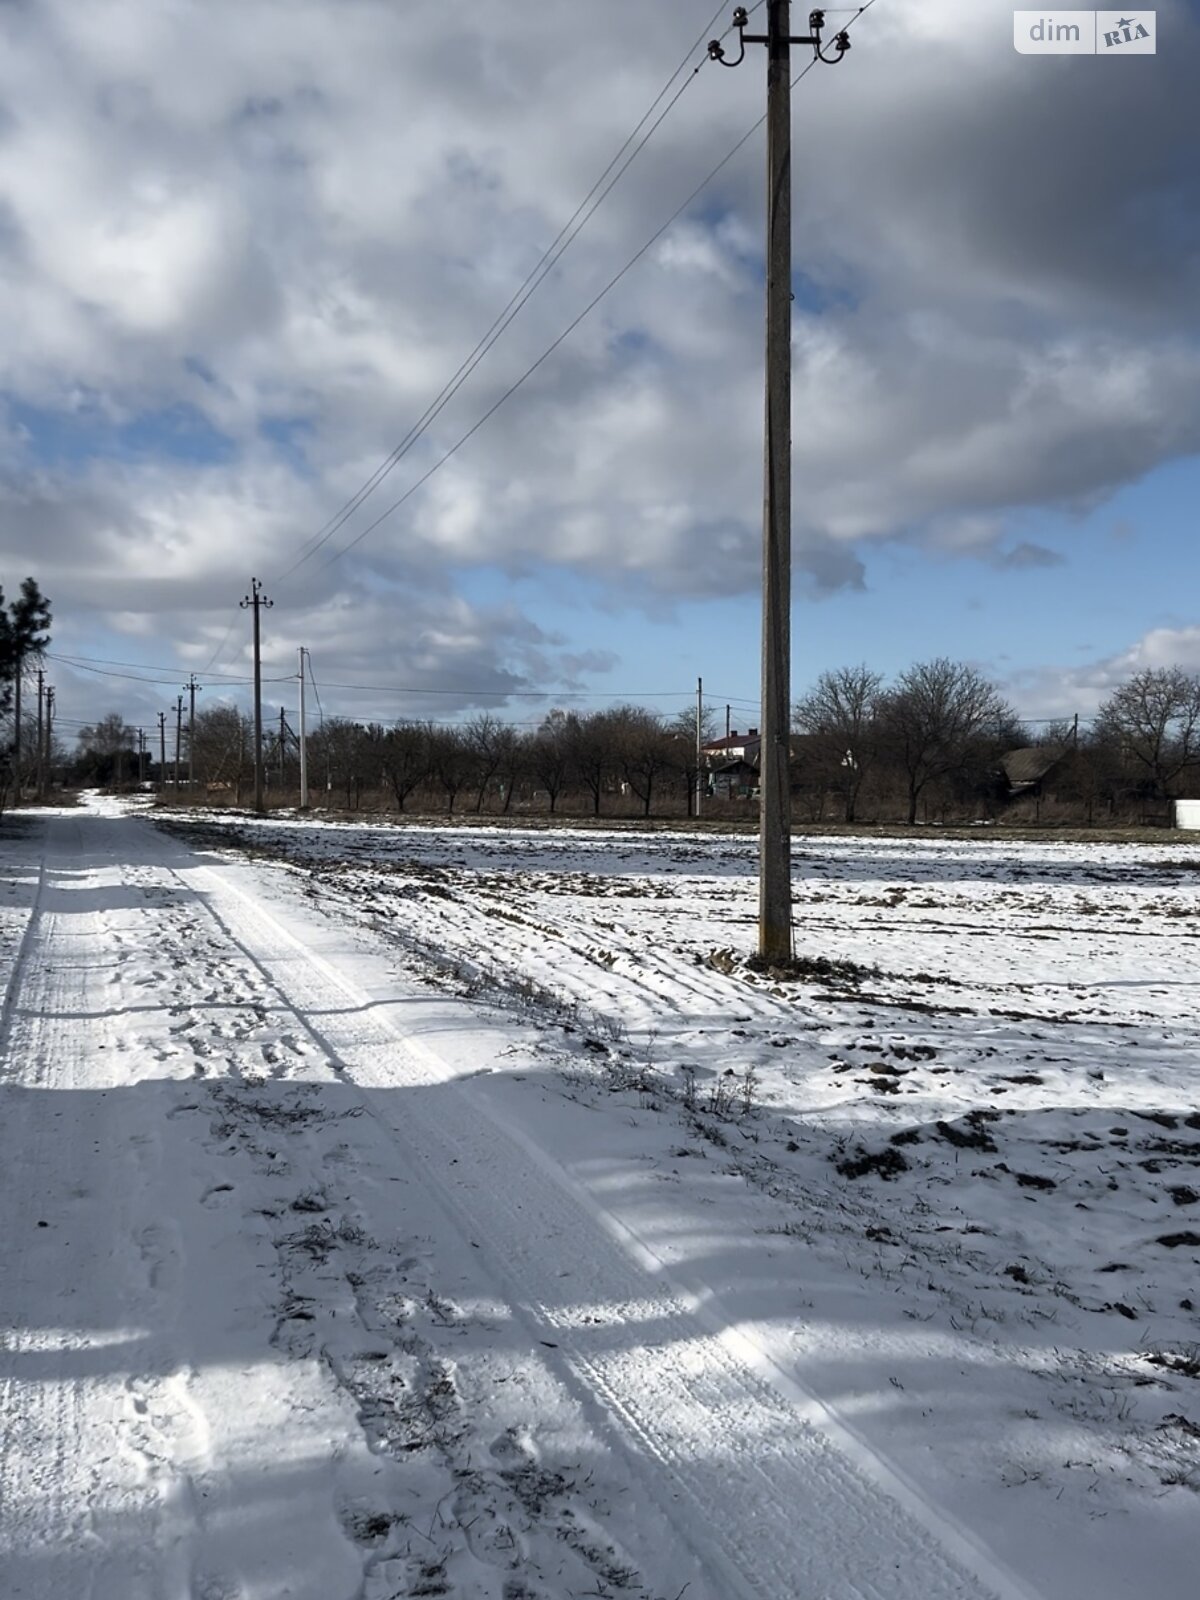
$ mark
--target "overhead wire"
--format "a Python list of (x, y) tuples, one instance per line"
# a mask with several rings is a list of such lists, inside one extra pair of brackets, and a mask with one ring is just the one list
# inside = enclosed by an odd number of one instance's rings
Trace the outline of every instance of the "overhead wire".
[[(642, 246), (604, 286), (518, 379), (484, 412), (482, 416), (395, 501), (344, 546), (325, 561), (319, 570), (323, 571), (354, 549), (406, 502), (470, 440), (532, 376), (653, 247), (728, 164), (734, 159), (767, 121), (765, 112), (709, 172)], [(797, 87), (818, 63), (815, 57), (792, 81), (792, 88)], [(873, 5), (876, 0), (867, 0), (848, 26)]]
[[(496, 321), (418, 424), (352, 500), (322, 530), (315, 543), (281, 575), (280, 582), (319, 551), (387, 475), (445, 405), (487, 353), (641, 151), (708, 59), (706, 53), (607, 185), (602, 187), (687, 65), (693, 46), (609, 165)], [(764, 112), (639, 249), (528, 368), (438, 460), (380, 515), (323, 564), (321, 571), (354, 549), (447, 463), (528, 380), (623, 279), (754, 136), (767, 120)], [(356, 692), (485, 694), (497, 697), (569, 698), (551, 691), (509, 691), (445, 690), (359, 685), (336, 685)], [(203, 674), (237, 685), (253, 681), (249, 677), (211, 671), (226, 646), (237, 619), (236, 612)], [(129, 675), (97, 669), (87, 658), (62, 657), (65, 664), (113, 678)], [(655, 691), (637, 698), (689, 696), (691, 691)], [(793, 88), (799, 85), (817, 63), (814, 58), (792, 81)], [(309, 655), (307, 669), (320, 712), (321, 702)], [(876, 1), (866, 0), (846, 26), (852, 26)], [(570, 698), (615, 698), (599, 692), (582, 692)], [(166, 683), (152, 678), (134, 678), (161, 688)], [(591, 210), (579, 221), (588, 204), (602, 189)], [(748, 10), (752, 15), (766, 0), (759, 0)], [(723, 3), (707, 27), (711, 27), (724, 9)], [(274, 683), (290, 681), (283, 677), (263, 680)]]
[[(100, 666), (107, 667), (127, 667), (149, 672), (159, 672), (176, 677), (185, 669), (176, 666), (124, 661), (111, 658), (98, 658), (79, 655), (47, 651), (46, 657), (71, 666), (80, 667)], [(214, 677), (233, 682), (252, 682), (251, 676), (223, 673), (210, 673), (206, 671), (196, 675)]]
[[(326, 680), (326, 689), (393, 695), (397, 694), (550, 699), (615, 699), (692, 698), (695, 691), (689, 688), (675, 691), (526, 689), (465, 686), (445, 687), (406, 683), (358, 683)], [(179, 674), (172, 667), (102, 658), (83, 657), (47, 652), (47, 657), (69, 666), (104, 676), (173, 687)], [(252, 677), (227, 674), (209, 674), (233, 685), (245, 685), (254, 682)], [(295, 682), (296, 673), (264, 677), (263, 683)], [(164, 675), (159, 679), (111, 669), (130, 668)], [(306, 651), (310, 680), (317, 689), (311, 673), (311, 653)]]
[(415, 445), (466, 382), (543, 283), (653, 137), (708, 60), (705, 54), (658, 114), (654, 115), (725, 8), (723, 2), (603, 172), (480, 341), (401, 441), (360, 488), (302, 548), (301, 552), (275, 581), (281, 583), (314, 557), (334, 536)]
[(311, 652), (305, 651), (305, 657), (309, 678), (317, 705), (320, 725), (323, 726), (324, 716), (320, 695), (312, 668)]
[[(95, 663), (95, 659), (89, 660), (54, 654), (50, 657), (73, 670), (90, 673), (96, 676), (139, 682), (158, 687), (176, 687), (179, 673), (169, 668), (146, 667), (145, 671), (161, 674), (154, 677), (146, 676), (144, 672), (111, 670), (115, 666), (125, 665), (135, 667), (142, 665), (137, 663), (113, 663), (109, 666), (102, 666)], [(253, 677), (217, 674), (218, 679), (232, 687), (253, 684)], [(289, 677), (263, 677), (263, 683), (274, 683), (290, 681)]]
[(223, 655), (238, 619), (239, 611), (235, 610), (232, 615), (225, 634), (205, 667), (201, 669), (200, 676), (211, 676), (217, 660)]

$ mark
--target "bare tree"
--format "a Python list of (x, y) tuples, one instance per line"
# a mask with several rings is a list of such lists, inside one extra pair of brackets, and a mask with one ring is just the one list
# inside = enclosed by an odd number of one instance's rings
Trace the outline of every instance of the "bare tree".
[(883, 682), (883, 676), (864, 664), (823, 672), (812, 690), (793, 707), (793, 727), (810, 738), (823, 773), (842, 800), (844, 822), (855, 823), (860, 794), (879, 753), (879, 714)]
[(244, 787), (252, 778), (251, 736), (247, 718), (233, 706), (211, 706), (196, 715), (194, 733), (194, 746), (197, 777), (206, 786), (229, 785), (234, 791), (235, 803), (240, 805)]
[(530, 740), (511, 724), (503, 724), (497, 740), (497, 756), (496, 775), (503, 790), (502, 814), (508, 815), (517, 786), (528, 771)]
[(77, 782), (105, 785), (120, 784), (135, 769), (137, 742), (136, 729), (126, 724), (119, 713), (109, 713), (94, 725), (81, 728), (78, 735), (78, 750), (74, 763), (74, 776)]
[(624, 781), (642, 803), (644, 816), (649, 817), (656, 787), (664, 775), (672, 769), (676, 759), (672, 739), (652, 713), (636, 706), (626, 704), (606, 714), (613, 736), (614, 749)]
[(1158, 797), (1167, 798), (1171, 785), (1200, 758), (1200, 675), (1191, 675), (1178, 668), (1143, 669), (1105, 701), (1099, 712), (1098, 731), (1117, 741), (1123, 752), (1147, 774)]
[(482, 811), (488, 787), (496, 777), (505, 758), (508, 726), (486, 711), (477, 716), (465, 725), (463, 736), (473, 758), (478, 791), (475, 808), (476, 814)]
[(536, 732), (528, 751), (529, 770), (538, 784), (546, 790), (551, 815), (555, 813), (559, 798), (566, 785), (571, 768), (571, 733), (568, 716), (560, 710), (554, 710), (546, 717)]
[(452, 816), (457, 797), (473, 780), (476, 767), (475, 756), (462, 730), (456, 727), (436, 727), (431, 723), (428, 730), (431, 772), (447, 797), (447, 813)]
[(343, 790), (346, 809), (356, 809), (361, 801), (362, 792), (376, 754), (362, 728), (349, 718), (326, 717), (313, 741), (315, 759), (325, 761), (327, 785)]
[(984, 737), (990, 733), (994, 741), (1010, 736), (1013, 728), (1019, 726), (1014, 712), (1001, 698), (993, 685), (972, 667), (942, 658), (910, 667), (881, 701), (881, 732), (890, 756), (903, 774), (906, 788), (908, 824), (915, 823), (919, 799), (932, 782), (965, 772)]
[(571, 775), (588, 793), (592, 800), (594, 816), (600, 814), (602, 795), (616, 765), (613, 731), (608, 713), (598, 712), (581, 717), (573, 713), (567, 717), (564, 733), (569, 754)]
[(397, 811), (403, 812), (408, 800), (430, 774), (430, 745), (428, 728), (420, 723), (400, 721), (384, 737), (381, 753), (382, 770), (395, 798)]

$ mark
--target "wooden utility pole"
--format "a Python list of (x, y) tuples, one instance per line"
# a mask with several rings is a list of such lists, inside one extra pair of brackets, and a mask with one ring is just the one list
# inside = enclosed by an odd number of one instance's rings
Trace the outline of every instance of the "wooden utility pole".
[(174, 779), (175, 797), (177, 801), (180, 782), (183, 697), (181, 693), (177, 698), (176, 736), (174, 770)]
[(138, 781), (140, 787), (145, 781), (145, 761), (146, 745), (145, 730), (139, 726), (138, 731), (139, 746), (138, 751)]
[(697, 765), (695, 815), (698, 819), (701, 814), (701, 805), (704, 785), (703, 742), (703, 701), (702, 678), (698, 678), (696, 720), (696, 755)]
[(53, 720), (56, 691), (53, 686), (47, 686), (45, 693), (44, 766), (44, 779), (47, 790), (50, 784), (51, 770), (51, 761), (53, 746)]
[(299, 751), (300, 773), (300, 810), (307, 810), (309, 806), (308, 775), (307, 768), (306, 710), (305, 697), (305, 661), (306, 651), (304, 647), (299, 647)]
[(188, 776), (189, 794), (194, 796), (195, 774), (195, 753), (194, 744), (195, 722), (195, 697), (198, 692), (202, 692), (202, 687), (196, 683), (196, 676), (194, 672), (189, 674), (188, 683), (185, 687), (189, 697), (188, 746)]
[(286, 721), (286, 709), (281, 706), (279, 716), (280, 720), (279, 743), (279, 767), (280, 791), (282, 796), (285, 779), (285, 745), (287, 728)]
[(160, 790), (166, 781), (165, 727), (166, 721), (166, 712), (161, 710), (158, 714), (160, 741), (160, 769), (158, 782)]
[(252, 608), (253, 618), (254, 689), (255, 740), (254, 745), (254, 807), (257, 812), (264, 811), (264, 789), (261, 688), (261, 647), (260, 614), (263, 607), (270, 608), (274, 603), (264, 596), (258, 578), (252, 578), (251, 594), (245, 597), (240, 604), (243, 609)]
[(809, 14), (809, 36), (791, 36), (791, 0), (767, 0), (767, 34), (747, 35), (748, 11), (738, 6), (733, 19), (742, 49), (737, 61), (727, 60), (723, 45), (715, 40), (708, 46), (711, 58), (733, 67), (744, 59), (746, 43), (765, 44), (768, 58), (767, 109), (766, 352), (762, 620), (762, 695), (760, 735), (760, 827), (759, 956), (768, 960), (786, 959), (792, 952), (790, 742), (792, 225), (791, 218), (791, 44), (812, 46), (816, 59), (832, 64), (842, 59), (850, 43), (844, 30), (835, 37), (836, 56), (823, 55), (821, 35), (826, 13), (816, 9)]
[(760, 846), (759, 955), (768, 959), (792, 956), (790, 771), (791, 446), (791, 198), (790, 0), (768, 0), (768, 170), (766, 368), (763, 550), (762, 697), (760, 739)]

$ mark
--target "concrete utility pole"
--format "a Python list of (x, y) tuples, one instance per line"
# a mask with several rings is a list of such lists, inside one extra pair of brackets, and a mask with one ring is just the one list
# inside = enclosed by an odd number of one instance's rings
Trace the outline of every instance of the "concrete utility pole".
[(189, 794), (194, 794), (195, 770), (194, 732), (195, 728), (195, 697), (198, 692), (202, 692), (202, 686), (197, 685), (195, 673), (190, 673), (188, 683), (185, 688), (189, 696), (188, 749), (188, 776)]
[(166, 712), (161, 710), (158, 714), (160, 741), (160, 769), (158, 782), (160, 790), (166, 780), (165, 728), (166, 720)]
[(305, 663), (306, 651), (304, 647), (299, 647), (299, 749), (300, 771), (300, 810), (307, 810), (309, 806), (306, 729), (305, 680)]
[(44, 670), (39, 667), (37, 674), (36, 775), (36, 798), (40, 800), (44, 792), (44, 697), (45, 693)]
[(251, 594), (246, 596), (240, 604), (243, 609), (253, 609), (254, 694), (255, 728), (254, 757), (254, 807), (257, 812), (264, 811), (264, 787), (262, 731), (260, 614), (263, 607), (270, 608), (274, 603), (263, 595), (261, 585), (257, 578), (252, 578)]
[(784, 959), (792, 955), (790, 749), (791, 480), (791, 330), (792, 326), (791, 119), (791, 44), (812, 46), (816, 60), (835, 65), (850, 47), (845, 30), (835, 35), (835, 54), (827, 57), (822, 50), (823, 9), (810, 12), (808, 36), (791, 36), (791, 0), (767, 0), (767, 34), (747, 35), (748, 13), (744, 6), (734, 10), (733, 25), (739, 32), (740, 55), (729, 61), (719, 40), (709, 43), (709, 57), (731, 67), (742, 63), (747, 42), (768, 47), (767, 111), (766, 388), (764, 475), (762, 675), (760, 763), (760, 845), (759, 956), (765, 959)]
[(23, 790), (22, 711), (22, 686), (24, 670), (24, 658), (19, 656), (17, 662), (17, 668), (14, 678), (14, 735), (16, 798), (19, 804)]

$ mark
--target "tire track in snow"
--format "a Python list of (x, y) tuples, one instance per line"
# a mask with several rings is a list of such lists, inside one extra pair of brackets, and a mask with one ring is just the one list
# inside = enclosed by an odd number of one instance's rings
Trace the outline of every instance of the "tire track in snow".
[(43, 833), (42, 846), (33, 893), (27, 918), (14, 952), (0, 1008), (0, 1065), (6, 1061), (15, 999), (21, 985), (29, 951), (37, 935), (46, 878), (45, 837)]
[[(502, 1245), (500, 1271), (541, 1326), (560, 1333), (567, 1368), (585, 1397), (600, 1397), (603, 1408), (638, 1450), (659, 1462), (687, 1494), (693, 1513), (684, 1530), (724, 1572), (731, 1593), (775, 1600), (894, 1600), (905, 1592), (923, 1600), (965, 1600), (991, 1593), (1005, 1600), (1029, 1600), (1032, 1593), (961, 1529), (899, 1480), (891, 1467), (847, 1434), (796, 1381), (779, 1372), (745, 1332), (724, 1327), (714, 1333), (700, 1295), (674, 1293), (662, 1272), (651, 1274), (614, 1240), (615, 1218), (601, 1226), (598, 1207), (560, 1169), (512, 1135), (488, 1109), (452, 1088), (461, 1105), (453, 1140), (418, 1105), (395, 1130), (444, 1202), (472, 1231)], [(239, 905), (240, 943), (247, 948), (247, 920), (263, 929), (253, 960), (266, 973), (273, 963), (295, 975), (297, 953), (309, 970), (301, 1012), (324, 996), (352, 999), (377, 1035), (373, 1045), (352, 1041), (338, 1051), (350, 1079), (374, 1091), (397, 1087), (396, 1046), (412, 1060), (411, 1081), (428, 1084), (431, 1068), (444, 1085), (453, 1076), (433, 1051), (393, 1022), (358, 986), (321, 957), (224, 874), (204, 866), (190, 871), (213, 885), (212, 898)], [(608, 1323), (604, 1341), (579, 1320), (579, 1308), (546, 1296), (546, 1282), (567, 1280), (587, 1261), (592, 1304), (643, 1307), (646, 1322), (671, 1334), (654, 1345), (628, 1319)], [(489, 1175), (486, 1187), (448, 1184), (445, 1174), (453, 1163)], [(840, 1431), (858, 1459), (854, 1460), (830, 1437)], [(336, 1023), (322, 1022), (325, 1038), (336, 1045)], [(650, 1477), (646, 1485), (661, 1503), (662, 1487)]]
[[(130, 1303), (145, 1295), (141, 1310), (171, 1289), (155, 1278), (168, 1259), (158, 1236), (134, 1224), (155, 1152), (136, 1136), (128, 1139), (115, 1096), (109, 1098), (113, 1067), (93, 1084), (75, 1046), (78, 1019), (95, 1016), (91, 1046), (118, 1054), (123, 1041), (108, 1023), (119, 1011), (123, 946), (100, 907), (73, 903), (81, 841), (79, 823), (53, 820), (48, 827), (36, 901), (10, 992), (2, 1046), (8, 1101), (6, 1124), (5, 1348), (0, 1354), (0, 1502), (3, 1506), (7, 1578), (13, 1594), (43, 1594), (47, 1580), (57, 1595), (90, 1600), (147, 1600), (162, 1593), (163, 1562), (174, 1563), (174, 1593), (182, 1594), (179, 1561), (162, 1555), (171, 1518), (164, 1472), (134, 1390), (111, 1379), (99, 1384), (87, 1374), (106, 1327), (129, 1326)], [(92, 1266), (83, 1207), (104, 1214), (112, 1229), (111, 1259), (87, 1316), (73, 1299)], [(71, 1114), (71, 1093), (91, 1096), (92, 1115)], [(113, 968), (103, 983), (105, 1008), (94, 1014), (97, 976)], [(117, 1180), (112, 1155), (124, 1145), (131, 1156)], [(41, 1531), (48, 1524), (55, 1529), (55, 1548), (46, 1550)], [(50, 862), (69, 864), (52, 888)], [(66, 1110), (52, 1113), (53, 1093), (61, 1093)]]
[[(227, 1072), (193, 1078), (186, 1050), (162, 1051), (173, 1003), (198, 999), (195, 1032), (224, 1030), (233, 979), (286, 1007), (287, 1037), (307, 1044), (306, 1014), (219, 928), (189, 885), (146, 905), (146, 879), (169, 869), (129, 867), (126, 847), (148, 831), (96, 818), (95, 836), (60, 875), (16, 1004), (22, 1118), (1, 1129), (28, 1156), (7, 1168), (23, 1201), (7, 1219), (26, 1240), (40, 1212), (57, 1228), (77, 1183), (90, 1185), (63, 1285), (49, 1260), (38, 1265), (26, 1297), (9, 1292), (22, 1247), (0, 1238), (6, 1310), (19, 1330), (3, 1413), (1, 1592), (10, 1600), (259, 1600), (287, 1593), (310, 1600), (394, 1600), (399, 1594), (449, 1592), (506, 1600), (544, 1600), (639, 1580), (625, 1547), (644, 1561), (640, 1595), (676, 1595), (682, 1578), (650, 1585), (645, 1573), (691, 1574), (690, 1595), (715, 1600), (667, 1525), (639, 1513), (627, 1538), (615, 1513), (626, 1493), (611, 1458), (579, 1416), (557, 1371), (467, 1313), (440, 1336), (440, 1312), (426, 1319), (425, 1386), (435, 1392), (465, 1375), (466, 1458), (443, 1455), (441, 1497), (424, 1502), (405, 1477), (384, 1515), (376, 1506), (361, 1417), (373, 1400), (364, 1380), (384, 1335), (372, 1331), (374, 1292), (403, 1287), (407, 1262), (340, 1224), (329, 1276), (290, 1287), (312, 1291), (323, 1338), (307, 1358), (269, 1340), (284, 1274), (278, 1256), (296, 1242), (322, 1181), (375, 1187), (374, 1225), (380, 1239), (392, 1238), (398, 1212), (439, 1241), (428, 1253), (430, 1303), (457, 1277), (479, 1292), (480, 1258), (398, 1167), (404, 1148), (364, 1095), (310, 1050), (306, 1083), (275, 1084), (259, 1070), (257, 1034), (231, 1043)], [(411, 1542), (428, 1558), (413, 1564), (379, 1532), (426, 1505)], [(455, 1374), (452, 1339), (480, 1326), (499, 1351), (471, 1349)], [(208, 954), (193, 971), (163, 955), (193, 932)], [(222, 1100), (248, 1137), (203, 1123)], [(450, 1533), (463, 1540), (437, 1586)], [(528, 1534), (529, 1569), (509, 1558)]]

